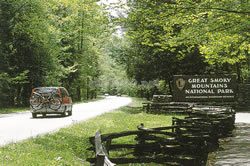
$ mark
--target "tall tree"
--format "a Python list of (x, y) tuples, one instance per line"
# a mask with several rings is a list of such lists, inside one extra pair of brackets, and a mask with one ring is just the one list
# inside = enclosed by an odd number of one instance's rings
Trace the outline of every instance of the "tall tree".
[(61, 49), (59, 57), (60, 63), (68, 70), (65, 70), (64, 77), (62, 80), (63, 85), (69, 89), (73, 96), (74, 100), (79, 100), (93, 96), (94, 95), (90, 93), (96, 93), (91, 86), (89, 82), (98, 78), (99, 74), (99, 55), (101, 50), (99, 46), (104, 36), (106, 29), (108, 21), (106, 15), (102, 10), (100, 6), (93, 0), (61, 0), (59, 1), (54, 0), (50, 1), (48, 10), (49, 10), (53, 29), (57, 33), (58, 41), (57, 43)]
[(135, 0), (130, 2), (130, 8), (128, 18), (125, 22), (128, 37), (134, 46), (134, 55), (130, 56), (135, 63), (135, 75), (142, 76), (141, 72), (148, 76), (150, 71), (154, 71), (152, 74), (151, 79), (162, 77), (169, 79), (171, 75), (183, 73), (194, 74), (199, 74), (209, 70), (220, 71), (226, 70), (236, 72), (237, 70), (240, 78), (240, 66), (246, 62), (246, 58), (249, 54), (249, 5), (248, 1), (241, 0), (217, 1), (212, 0), (207, 1), (179, 0), (175, 1), (155, 0), (145, 0), (139, 1)]
[(33, 86), (40, 86), (45, 84), (47, 75), (51, 71), (56, 70), (56, 59), (50, 54), (57, 49), (52, 49), (54, 45), (50, 38), (54, 35), (49, 33), (47, 20), (42, 2), (38, 0), (32, 1), (26, 0), (14, 1), (10, 0), (0, 1), (1, 5), (1, 37), (1, 55), (4, 64), (1, 72), (5, 77), (9, 77), (5, 81), (6, 86), (1, 88), (5, 91), (7, 103), (11, 105), (18, 104), (27, 104), (30, 93)]

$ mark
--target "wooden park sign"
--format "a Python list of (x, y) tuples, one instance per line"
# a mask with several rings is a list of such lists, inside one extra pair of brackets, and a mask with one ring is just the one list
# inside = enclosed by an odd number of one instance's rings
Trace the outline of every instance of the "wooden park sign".
[(197, 75), (193, 76), (189, 75), (175, 75), (174, 77), (173, 88), (173, 100), (176, 101), (230, 101), (235, 101), (236, 91), (237, 86), (236, 81), (236, 76), (234, 75), (217, 75), (213, 76), (207, 75)]

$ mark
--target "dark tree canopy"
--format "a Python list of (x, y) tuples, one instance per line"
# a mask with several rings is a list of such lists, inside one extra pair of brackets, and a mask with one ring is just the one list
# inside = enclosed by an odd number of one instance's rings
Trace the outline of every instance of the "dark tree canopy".
[[(173, 74), (181, 74), (231, 73), (237, 73), (239, 81), (244, 81), (249, 75), (249, 54), (250, 46), (249, 42), (250, 30), (249, 14), (250, 4), (247, 0), (206, 0), (202, 1), (196, 0), (132, 0), (118, 8), (128, 5), (126, 14), (118, 14), (121, 18), (107, 15), (106, 7), (94, 0), (1, 0), (0, 6), (0, 106), (27, 105), (31, 89), (38, 86), (65, 86), (71, 94), (74, 100), (81, 100), (95, 97), (98, 92), (127, 92), (134, 95), (136, 91), (140, 90), (142, 82), (146, 81), (159, 80), (159, 86), (164, 87), (167, 82), (171, 82)], [(122, 26), (125, 36), (114, 36), (117, 23)]]
[(33, 87), (42, 86), (64, 86), (68, 88), (75, 100), (81, 100), (90, 96), (90, 93), (95, 93), (96, 90), (90, 92), (88, 91), (91, 87), (87, 84), (88, 80), (94, 79), (99, 76), (99, 63), (100, 49), (99, 45), (105, 36), (102, 32), (107, 28), (107, 17), (99, 5), (93, 0), (58, 0), (52, 0), (48, 1), (40, 0), (4, 0), (0, 2), (0, 59), (0, 105), (27, 105), (30, 94)]
[(129, 59), (132, 64), (128, 64), (130, 74), (135, 77), (138, 81), (158, 78), (163, 79), (170, 80), (173, 74), (202, 74), (208, 72), (221, 72), (238, 73), (238, 77), (246, 77), (244, 74), (250, 69), (246, 62), (249, 55), (249, 29), (250, 25), (249, 18), (250, 3), (246, 0), (205, 1), (181, 0), (174, 1), (158, 0), (141, 0), (130, 1), (129, 7), (128, 16), (124, 23), (126, 28), (126, 35), (131, 45)]

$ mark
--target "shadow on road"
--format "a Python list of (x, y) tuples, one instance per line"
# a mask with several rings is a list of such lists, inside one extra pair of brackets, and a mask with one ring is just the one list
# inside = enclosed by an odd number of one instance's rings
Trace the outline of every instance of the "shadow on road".
[(233, 166), (249, 166), (250, 164), (250, 152), (249, 154), (250, 148), (250, 124), (244, 123), (237, 123), (235, 131), (234, 136), (230, 138), (225, 142), (221, 144), (221, 147), (216, 156), (215, 164), (213, 165), (218, 166), (226, 166), (224, 165)]

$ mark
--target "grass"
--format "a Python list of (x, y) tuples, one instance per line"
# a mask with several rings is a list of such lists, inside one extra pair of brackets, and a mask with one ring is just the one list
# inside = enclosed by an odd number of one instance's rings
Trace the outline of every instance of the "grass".
[(27, 107), (11, 107), (9, 108), (0, 108), (0, 114), (6, 114), (11, 113), (24, 112), (29, 110), (29, 108)]
[[(85, 160), (89, 157), (93, 157), (95, 154), (91, 151), (86, 150), (91, 146), (89, 142), (89, 137), (94, 136), (95, 132), (99, 129), (103, 134), (107, 133), (124, 131), (129, 130), (136, 130), (136, 126), (143, 122), (146, 127), (151, 127), (166, 126), (171, 125), (172, 116), (147, 114), (143, 112), (140, 108), (142, 100), (135, 100), (132, 104), (128, 106), (109, 113), (107, 113), (82, 123), (75, 124), (67, 128), (60, 129), (58, 132), (51, 134), (44, 135), (39, 137), (30, 139), (20, 143), (7, 145), (7, 146), (0, 148), (0, 165), (7, 166), (48, 166), (46, 165), (55, 166), (79, 166), (86, 166), (90, 164)], [(125, 138), (119, 141), (130, 142), (129, 138)], [(117, 151), (117, 156), (119, 153)]]

